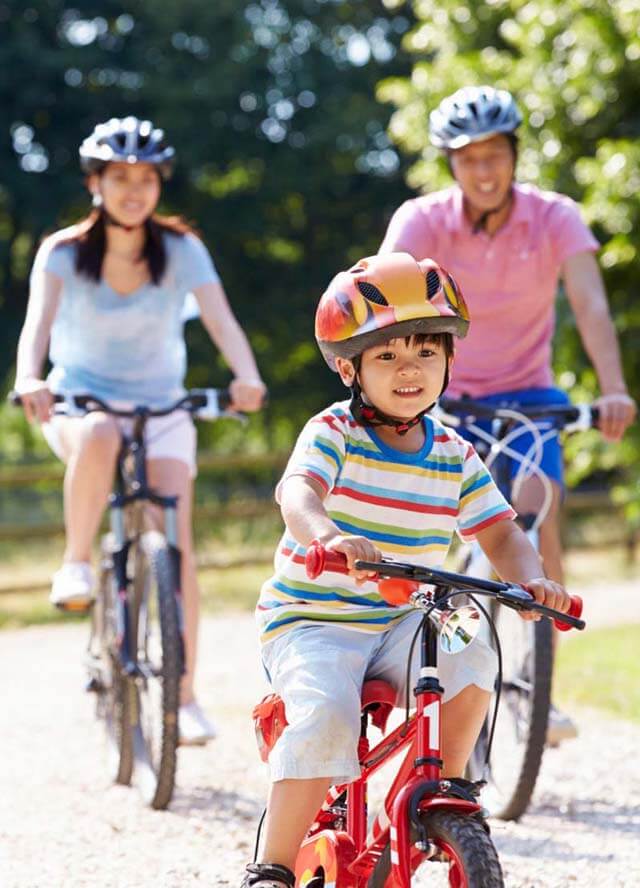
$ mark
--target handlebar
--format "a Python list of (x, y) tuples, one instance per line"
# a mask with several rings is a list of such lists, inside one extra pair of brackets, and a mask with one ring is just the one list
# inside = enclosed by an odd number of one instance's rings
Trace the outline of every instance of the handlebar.
[(549, 419), (559, 428), (569, 432), (582, 431), (597, 426), (600, 412), (598, 407), (589, 404), (569, 405), (549, 405), (527, 406), (517, 405), (512, 408), (504, 405), (494, 405), (464, 397), (460, 398), (449, 398), (443, 397), (438, 400), (438, 405), (444, 413), (462, 422), (472, 422), (478, 418), (514, 420), (514, 411), (528, 419)]
[[(199, 419), (216, 419), (224, 415), (229, 416), (241, 417), (245, 415), (229, 410), (231, 397), (229, 388), (220, 389), (208, 388), (206, 389), (190, 389), (185, 396), (162, 408), (154, 408), (143, 405), (138, 405), (128, 409), (116, 408), (96, 396), (88, 394), (53, 394), (54, 404), (66, 405), (68, 409), (57, 411), (62, 414), (72, 415), (76, 412), (83, 414), (100, 411), (119, 417), (131, 418), (143, 415), (147, 417), (156, 417), (165, 416), (179, 409), (186, 410)], [(17, 392), (11, 391), (7, 397), (14, 406), (22, 406), (22, 398)]]
[[(397, 605), (410, 603), (418, 607), (424, 606), (425, 597), (418, 594), (419, 585), (427, 583), (440, 587), (449, 587), (462, 592), (491, 596), (515, 610), (532, 611), (552, 619), (559, 630), (567, 631), (571, 628), (584, 629), (586, 624), (580, 617), (584, 606), (580, 596), (571, 596), (571, 605), (567, 614), (537, 603), (531, 595), (523, 586), (481, 579), (438, 569), (383, 559), (379, 562), (355, 561), (355, 569), (375, 572), (381, 597), (390, 604)], [(312, 580), (326, 570), (345, 574), (349, 572), (345, 554), (336, 551), (328, 550), (318, 541), (314, 539), (307, 549), (305, 560), (307, 574)]]

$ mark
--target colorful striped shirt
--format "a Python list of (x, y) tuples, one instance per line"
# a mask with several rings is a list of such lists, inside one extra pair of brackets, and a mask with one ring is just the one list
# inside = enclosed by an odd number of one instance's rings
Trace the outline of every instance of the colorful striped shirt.
[[(470, 443), (429, 416), (424, 417), (425, 443), (419, 452), (407, 453), (390, 447), (381, 440), (374, 429), (361, 426), (353, 418), (347, 401), (334, 404), (311, 419), (303, 430), (276, 491), (277, 501), (284, 482), (293, 475), (311, 478), (327, 492), (324, 504), (329, 516), (342, 532), (367, 537), (389, 558), (436, 567), (442, 566), (455, 531), (466, 542), (494, 522), (516, 517)], [(275, 574), (263, 585), (256, 612), (263, 643), (267, 643), (294, 626), (321, 622), (338, 623), (351, 630), (380, 633), (410, 609), (390, 606), (379, 596), (376, 583), (369, 580), (359, 587), (350, 576), (327, 571), (315, 580), (308, 579), (304, 566), (305, 550), (286, 528), (275, 555)]]

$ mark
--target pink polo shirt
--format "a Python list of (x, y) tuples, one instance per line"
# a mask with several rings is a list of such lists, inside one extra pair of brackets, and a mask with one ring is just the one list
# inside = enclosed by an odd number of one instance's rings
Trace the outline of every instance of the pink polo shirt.
[(463, 212), (462, 193), (458, 186), (406, 201), (392, 217), (380, 252), (405, 251), (420, 259), (431, 257), (450, 271), (463, 292), (470, 311), (471, 321), (468, 337), (457, 342), (456, 356), (449, 393), (455, 396), (465, 393), (473, 397), (481, 397), (498, 392), (551, 386), (553, 382), (551, 367), (551, 345), (555, 322), (554, 304), (561, 270), (566, 259), (577, 253), (598, 250), (600, 245), (582, 221), (576, 203), (564, 195), (541, 191), (531, 185), (514, 185), (514, 205), (507, 221), (492, 238), (484, 232), (473, 234), (471, 225)]

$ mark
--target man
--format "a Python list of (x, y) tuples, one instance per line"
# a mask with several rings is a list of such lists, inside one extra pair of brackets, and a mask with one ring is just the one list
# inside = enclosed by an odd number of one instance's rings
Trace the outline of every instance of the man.
[[(516, 130), (523, 119), (510, 92), (487, 86), (463, 88), (443, 100), (430, 116), (431, 143), (445, 151), (455, 184), (447, 189), (406, 201), (393, 216), (379, 252), (406, 251), (418, 259), (429, 255), (448, 269), (464, 291), (473, 322), (470, 334), (459, 346), (449, 393), (513, 406), (566, 403), (566, 394), (554, 388), (551, 361), (555, 295), (561, 279), (587, 353), (596, 371), (601, 393), (595, 403), (600, 409), (599, 429), (607, 440), (618, 441), (635, 418), (636, 406), (628, 393), (622, 370), (618, 342), (609, 311), (603, 281), (594, 254), (600, 246), (581, 219), (576, 204), (566, 196), (514, 183), (518, 144)], [(559, 530), (559, 510), (562, 494), (562, 454), (556, 436), (546, 443), (542, 467), (553, 483), (553, 504), (540, 530), (540, 548), (548, 577), (563, 583), (562, 555)], [(577, 733), (569, 718), (552, 708), (548, 740), (554, 744)], [(517, 504), (521, 511), (531, 511), (531, 488), (525, 488)]]

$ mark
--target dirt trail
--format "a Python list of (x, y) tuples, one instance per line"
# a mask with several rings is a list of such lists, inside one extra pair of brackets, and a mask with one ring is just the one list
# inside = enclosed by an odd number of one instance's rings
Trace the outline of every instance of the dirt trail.
[[(0, 733), (0, 887), (7, 888), (195, 888), (238, 885), (244, 864), (251, 857), (256, 823), (265, 797), (268, 776), (257, 755), (248, 714), (265, 687), (258, 661), (252, 618), (244, 614), (204, 620), (202, 634), (201, 699), (220, 725), (220, 737), (204, 749), (185, 749), (180, 752), (178, 790), (169, 812), (153, 812), (143, 807), (135, 790), (107, 785), (105, 777), (103, 739), (93, 716), (93, 699), (82, 692), (84, 678), (81, 664), (85, 635), (84, 626), (42, 627), (0, 633), (0, 673), (2, 685), (2, 729)], [(640, 727), (579, 710), (580, 738), (547, 753), (533, 806), (519, 824), (492, 826), (510, 888), (560, 888), (590, 883), (602, 888), (637, 888), (640, 884), (640, 770), (637, 765)], [(629, 588), (587, 593), (587, 614), (593, 625), (617, 621), (624, 606), (640, 624), (640, 602)]]

